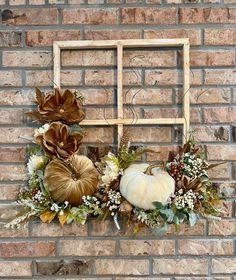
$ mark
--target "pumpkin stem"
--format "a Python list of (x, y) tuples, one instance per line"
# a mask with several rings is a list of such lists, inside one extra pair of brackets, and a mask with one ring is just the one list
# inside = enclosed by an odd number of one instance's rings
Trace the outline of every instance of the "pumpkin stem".
[(144, 172), (144, 174), (151, 175), (153, 175), (152, 170), (154, 168), (158, 167), (162, 167), (162, 165), (160, 164), (152, 164), (151, 166), (150, 164)]
[(80, 176), (78, 172), (77, 172), (75, 167), (74, 167), (70, 158), (69, 159), (68, 158), (66, 162), (64, 162), (62, 161), (65, 166), (71, 171), (73, 180), (75, 180), (75, 181), (80, 178)]

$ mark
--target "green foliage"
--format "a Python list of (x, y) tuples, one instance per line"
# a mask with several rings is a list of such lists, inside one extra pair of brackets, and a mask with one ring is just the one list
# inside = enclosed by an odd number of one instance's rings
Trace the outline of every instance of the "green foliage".
[(43, 155), (43, 151), (41, 147), (40, 146), (35, 144), (30, 144), (32, 145), (27, 145), (26, 150), (26, 154), (27, 158), (29, 158), (33, 155), (43, 156), (41, 155)]

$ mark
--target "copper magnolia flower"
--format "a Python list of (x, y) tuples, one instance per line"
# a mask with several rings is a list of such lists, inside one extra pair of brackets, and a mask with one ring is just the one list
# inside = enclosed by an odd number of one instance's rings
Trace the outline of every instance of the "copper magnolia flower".
[(81, 99), (76, 97), (70, 90), (65, 90), (63, 94), (57, 89), (53, 89), (55, 91), (44, 94), (38, 89), (36, 89), (36, 103), (38, 106), (37, 110), (27, 113), (30, 117), (41, 123), (57, 121), (61, 121), (68, 124), (78, 123), (84, 119), (85, 114), (82, 108), (82, 103)]
[(70, 156), (77, 152), (81, 143), (83, 136), (81, 133), (75, 132), (70, 132), (68, 126), (59, 122), (55, 122), (50, 124), (49, 128), (42, 134), (38, 134), (35, 138), (35, 142), (40, 145), (41, 145), (45, 152), (49, 157), (57, 157), (62, 159), (66, 159)]

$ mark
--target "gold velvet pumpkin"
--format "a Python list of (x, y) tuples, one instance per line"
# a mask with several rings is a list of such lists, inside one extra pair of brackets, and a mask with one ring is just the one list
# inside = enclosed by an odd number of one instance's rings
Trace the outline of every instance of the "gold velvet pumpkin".
[(45, 170), (44, 179), (44, 184), (48, 189), (53, 199), (57, 202), (61, 202), (68, 201), (72, 206), (76, 206), (82, 204), (82, 196), (87, 195), (93, 195), (97, 189), (98, 181), (98, 171), (94, 166), (91, 160), (85, 156), (77, 155), (73, 155), (67, 162), (57, 159), (52, 160), (47, 166)]

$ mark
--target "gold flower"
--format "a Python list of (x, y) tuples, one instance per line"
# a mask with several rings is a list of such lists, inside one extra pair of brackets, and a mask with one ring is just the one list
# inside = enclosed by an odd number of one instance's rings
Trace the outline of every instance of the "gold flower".
[(61, 121), (67, 124), (72, 124), (81, 122), (85, 118), (85, 114), (82, 107), (82, 102), (80, 98), (76, 98), (75, 94), (69, 90), (65, 90), (62, 94), (58, 89), (54, 89), (54, 91), (44, 94), (38, 89), (36, 89), (36, 103), (38, 106), (37, 110), (27, 113), (30, 117), (34, 119), (38, 122), (41, 123), (57, 121)]
[(77, 132), (70, 132), (68, 126), (59, 122), (54, 122), (52, 123), (51, 123), (48, 129), (42, 134), (38, 134), (35, 138), (35, 142), (40, 145), (41, 145), (46, 154), (50, 157), (57, 157), (62, 159), (66, 159), (72, 155), (77, 152), (80, 146), (83, 136), (81, 133)]

